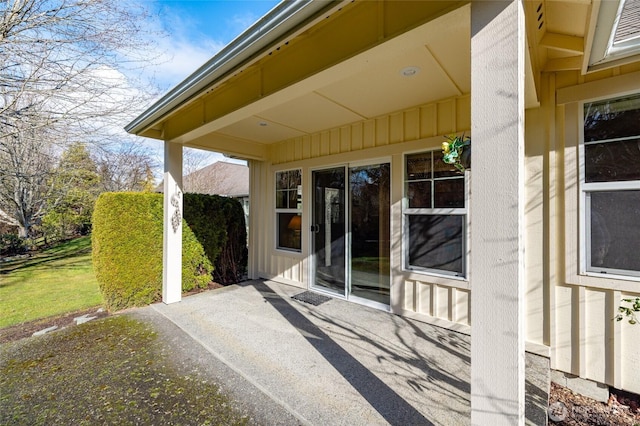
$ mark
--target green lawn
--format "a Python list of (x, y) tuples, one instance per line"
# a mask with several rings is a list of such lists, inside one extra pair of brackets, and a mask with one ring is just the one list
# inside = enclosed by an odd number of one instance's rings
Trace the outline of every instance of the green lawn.
[(0, 264), (0, 328), (25, 322), (102, 305), (102, 298), (94, 274), (91, 261), (91, 240), (88, 236), (66, 242), (25, 259), (20, 259)]

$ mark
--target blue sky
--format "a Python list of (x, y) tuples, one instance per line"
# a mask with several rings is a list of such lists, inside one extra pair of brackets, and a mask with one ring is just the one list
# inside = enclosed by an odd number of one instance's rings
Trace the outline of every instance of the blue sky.
[[(254, 23), (281, 1), (277, 0), (132, 0), (142, 2), (151, 15), (147, 24), (150, 32), (164, 32), (167, 36), (156, 39), (160, 64), (148, 68), (144, 77), (151, 79), (163, 94), (186, 78), (221, 49)], [(215, 161), (224, 161), (239, 162), (224, 157), (220, 154), (197, 150), (185, 149), (184, 167), (183, 171), (187, 173)], [(163, 145), (154, 140), (139, 138), (154, 154), (158, 163), (162, 165)], [(161, 178), (162, 167), (156, 171), (157, 179)]]
[(165, 91), (178, 83), (210, 58), (217, 52), (275, 6), (280, 1), (272, 0), (144, 0), (155, 21), (169, 36), (160, 41), (160, 48), (164, 53), (164, 62), (155, 70), (155, 81)]

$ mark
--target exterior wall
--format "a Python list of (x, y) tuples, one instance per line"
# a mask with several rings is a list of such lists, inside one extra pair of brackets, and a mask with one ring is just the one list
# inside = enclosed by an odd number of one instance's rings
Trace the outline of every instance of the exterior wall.
[[(578, 213), (577, 170), (578, 114), (577, 101), (564, 102), (561, 97), (615, 96), (630, 85), (640, 91), (640, 64), (627, 66), (584, 76), (571, 72), (541, 74), (539, 90), (540, 107), (526, 110), (525, 177), (525, 219), (526, 329), (527, 351), (551, 357), (551, 368), (630, 391), (640, 393), (640, 354), (635, 337), (638, 326), (612, 321), (621, 299), (640, 295), (640, 282), (577, 276)], [(274, 172), (298, 167), (303, 169), (303, 231), (309, 229), (311, 185), (311, 169), (372, 159), (390, 159), (392, 167), (392, 230), (392, 279), (391, 308), (393, 312), (469, 334), (472, 315), (470, 309), (471, 285), (470, 280), (458, 280), (404, 270), (402, 260), (402, 237), (403, 157), (405, 153), (439, 148), (443, 135), (470, 131), (470, 96), (466, 95), (302, 138), (284, 141), (270, 147), (270, 162), (252, 162), (251, 192), (253, 211), (250, 229), (261, 230), (261, 237), (251, 236), (258, 245), (249, 243), (255, 262), (254, 277), (270, 278), (307, 289), (310, 252), (308, 234), (302, 233), (302, 253), (289, 253), (275, 249), (274, 213)], [(595, 96), (589, 83), (603, 82)]]
[[(402, 260), (402, 214), (404, 153), (439, 149), (446, 134), (470, 132), (470, 95), (465, 95), (367, 121), (296, 139), (284, 141), (271, 147), (270, 163), (260, 162), (252, 177), (252, 206), (257, 206), (253, 198), (256, 190), (260, 192), (259, 220), (251, 222), (251, 229), (261, 229), (256, 268), (258, 277), (273, 279), (303, 288), (308, 288), (310, 245), (308, 232), (311, 206), (311, 169), (380, 159), (391, 163), (392, 176), (391, 195), (391, 311), (468, 333), (470, 321), (470, 288), (468, 280), (436, 276), (404, 270)], [(293, 253), (275, 249), (274, 196), (275, 171), (303, 168), (303, 198), (302, 253)]]
[(640, 92), (640, 64), (633, 64), (583, 76), (573, 73), (542, 75), (545, 88), (540, 114), (546, 117), (546, 136), (543, 140), (550, 146), (543, 161), (544, 179), (549, 180), (549, 189), (543, 198), (546, 204), (541, 213), (546, 224), (543, 228), (549, 255), (544, 279), (550, 282), (550, 321), (551, 367), (555, 369), (640, 394), (640, 352), (637, 340), (638, 326), (613, 320), (622, 298), (640, 297), (640, 284), (638, 280), (579, 275), (579, 209), (578, 152), (580, 129), (582, 125), (582, 101), (622, 95), (631, 91)]

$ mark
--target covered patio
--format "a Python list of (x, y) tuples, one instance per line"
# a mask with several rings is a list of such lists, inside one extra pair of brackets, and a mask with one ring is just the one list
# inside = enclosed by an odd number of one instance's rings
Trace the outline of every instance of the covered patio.
[[(207, 352), (198, 356), (200, 365), (223, 364), (235, 373), (224, 375), (230, 381), (221, 385), (226, 392), (240, 391), (237, 397), (249, 403), (253, 401), (274, 418), (255, 419), (275, 424), (290, 424), (294, 421), (300, 424), (365, 425), (391, 424), (398, 425), (470, 425), (470, 340), (469, 336), (360, 305), (332, 298), (316, 306), (293, 298), (305, 292), (298, 288), (270, 281), (254, 280), (237, 285), (188, 297), (178, 304), (157, 304), (149, 308), (149, 314), (160, 314), (190, 337), (192, 344)], [(527, 353), (526, 364), (526, 424), (545, 424), (549, 381), (548, 360)]]
[[(617, 181), (601, 175), (593, 183), (583, 160), (600, 161), (591, 146), (610, 151), (605, 166), (615, 171), (624, 146), (632, 146), (628, 170), (637, 171), (637, 125), (625, 131), (622, 138), (585, 137), (585, 105), (621, 111), (622, 117), (640, 113), (640, 60), (636, 2), (584, 0), (498, 1), (344, 1), (284, 1), (127, 126), (128, 132), (165, 141), (165, 213), (163, 301), (168, 304), (181, 301), (182, 147), (207, 149), (248, 160), (250, 175), (249, 278), (289, 285), (277, 291), (312, 291), (337, 298), (319, 307), (342, 306), (325, 317), (309, 316), (311, 330), (292, 335), (310, 344), (335, 332), (340, 345), (322, 349), (333, 354), (346, 341), (370, 354), (380, 354), (375, 336), (354, 334), (357, 321), (342, 314), (367, 309), (343, 304), (348, 301), (380, 309), (380, 330), (363, 321), (361, 328), (408, 352), (380, 355), (416, 368), (414, 377), (430, 377), (422, 383), (409, 378), (390, 395), (415, 415), (439, 419), (453, 400), (464, 424), (524, 424), (526, 359), (537, 353), (564, 379), (578, 377), (595, 391), (612, 387), (638, 393), (640, 380), (634, 328), (612, 320), (621, 299), (637, 297), (640, 266), (612, 260), (603, 270), (596, 254), (608, 252), (610, 239), (596, 239), (602, 223), (616, 224), (620, 221), (591, 221), (591, 195), (607, 192), (633, 206), (640, 193), (637, 172)], [(256, 342), (270, 334), (275, 349), (272, 362), (292, 361), (289, 370), (303, 372), (294, 381), (339, 384), (349, 372), (330, 370), (310, 381), (308, 359), (288, 349), (289, 342), (271, 329), (267, 311), (254, 319)], [(240, 289), (245, 298), (223, 308), (246, 313), (284, 307), (278, 322), (297, 315), (254, 285)], [(472, 137), (472, 163), (462, 173), (443, 161), (442, 142), (451, 135)], [(389, 368), (388, 376), (377, 375), (383, 359), (360, 360), (353, 368), (367, 370), (386, 386), (407, 370)], [(368, 386), (355, 386), (347, 380), (344, 391), (351, 388), (383, 419), (392, 412), (365, 396)], [(616, 31), (616, 21), (631, 29), (600, 56), (597, 47)], [(618, 250), (637, 253), (637, 221), (615, 231), (634, 236)], [(234, 316), (234, 322), (201, 330), (203, 338), (232, 330), (248, 321)], [(424, 341), (405, 346), (416, 335), (413, 319), (441, 328), (422, 334)], [(607, 134), (619, 132), (620, 120), (595, 114)], [(158, 309), (190, 315), (188, 303)], [(459, 366), (450, 371), (442, 354), (454, 352)], [(312, 391), (298, 400), (301, 406), (319, 398)], [(604, 214), (614, 218), (617, 204), (602, 202), (600, 207), (615, 206)], [(461, 336), (454, 346), (442, 343), (450, 336)], [(384, 323), (390, 340), (381, 337)], [(313, 356), (327, 356), (319, 348)]]

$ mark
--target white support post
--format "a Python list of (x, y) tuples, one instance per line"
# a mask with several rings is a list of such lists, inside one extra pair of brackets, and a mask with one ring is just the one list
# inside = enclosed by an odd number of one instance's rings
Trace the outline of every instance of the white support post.
[(182, 224), (183, 204), (182, 181), (182, 164), (183, 160), (182, 145), (165, 141), (164, 152), (164, 205), (163, 260), (163, 302), (167, 304), (181, 301), (182, 275)]
[(524, 425), (525, 396), (524, 257), (523, 227), (524, 219), (524, 89), (525, 67), (525, 27), (523, 6), (520, 0), (503, 1), (474, 1), (471, 5), (471, 90), (472, 164), (470, 225), (471, 253), (470, 278), (472, 282), (471, 306), (472, 320), (471, 343), (471, 420), (473, 425)]
[(258, 279), (260, 248), (264, 245), (262, 241), (263, 237), (263, 233), (258, 233), (261, 228), (260, 221), (266, 213), (262, 210), (264, 205), (264, 200), (260, 185), (262, 174), (264, 169), (263, 162), (255, 160), (248, 160), (249, 174), (249, 210), (248, 260), (248, 279)]

